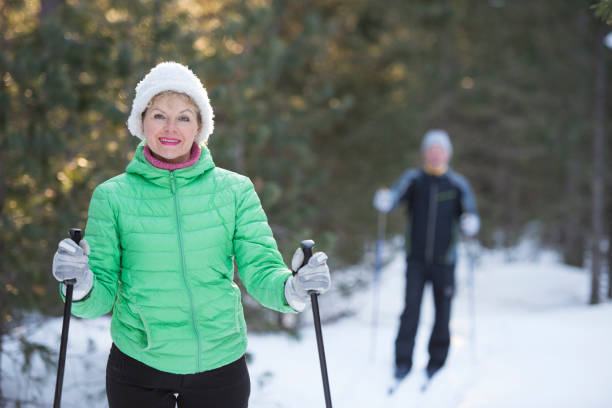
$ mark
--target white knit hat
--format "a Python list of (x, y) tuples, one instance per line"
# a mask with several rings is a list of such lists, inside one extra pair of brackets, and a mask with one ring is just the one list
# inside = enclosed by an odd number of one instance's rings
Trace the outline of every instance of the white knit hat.
[(202, 127), (195, 139), (197, 143), (206, 143), (214, 128), (213, 117), (213, 111), (206, 90), (198, 78), (187, 66), (174, 62), (162, 62), (153, 68), (137, 85), (130, 115), (127, 121), (127, 127), (132, 135), (145, 140), (142, 124), (142, 114), (153, 97), (162, 92), (171, 90), (189, 95), (199, 108), (202, 121)]
[(452, 143), (451, 145), (450, 139), (447, 132), (443, 130), (437, 129), (434, 129), (427, 131), (422, 141), (421, 150), (423, 153), (431, 147), (435, 145), (439, 146), (445, 150), (450, 156), (453, 152)]

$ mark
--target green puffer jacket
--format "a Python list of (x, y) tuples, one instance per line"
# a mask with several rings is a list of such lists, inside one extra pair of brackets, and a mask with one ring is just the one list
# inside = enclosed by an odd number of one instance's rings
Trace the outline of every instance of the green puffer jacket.
[(111, 329), (112, 339), (119, 349), (130, 356), (158, 370), (180, 374), (194, 373), (214, 369), (236, 360), (246, 352), (246, 328), (239, 289), (233, 281), (234, 260), (247, 291), (264, 306), (283, 312), (294, 312), (284, 298), (284, 285), (291, 273), (284, 264), (253, 185), (247, 177), (215, 167), (208, 149), (204, 146), (199, 161), (189, 167), (172, 171), (156, 168), (146, 160), (141, 142), (125, 173), (104, 182), (95, 189), (90, 204), (85, 236), (91, 247), (89, 263), (95, 277), (92, 290), (86, 298), (73, 304), (73, 315), (87, 318), (99, 316), (113, 310)]

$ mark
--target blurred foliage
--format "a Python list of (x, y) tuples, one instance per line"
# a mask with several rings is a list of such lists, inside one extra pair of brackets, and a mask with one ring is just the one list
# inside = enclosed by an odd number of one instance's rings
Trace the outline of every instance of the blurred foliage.
[(595, 15), (607, 24), (612, 26), (612, 0), (600, 0), (591, 6), (594, 11)]
[[(61, 310), (56, 283), (50, 278), (50, 263), (57, 244), (71, 226), (85, 226), (89, 199), (94, 186), (124, 170), (138, 141), (128, 134), (125, 124), (136, 84), (157, 61), (176, 60), (190, 66), (208, 88), (217, 120), (210, 146), (217, 165), (248, 175), (255, 183), (286, 261), (301, 238), (313, 237), (319, 248), (331, 253), (332, 267), (358, 261), (375, 236), (375, 216), (370, 200), (378, 187), (392, 184), (406, 167), (418, 166), (421, 136), (431, 127), (448, 129), (455, 147), (454, 167), (473, 183), (483, 218), (482, 241), (488, 246), (513, 244), (528, 221), (539, 220), (544, 242), (563, 248), (569, 263), (581, 264), (588, 235), (591, 115), (595, 19), (583, 1), (563, 1), (553, 7), (543, 2), (493, 0), (482, 2), (440, 0), (428, 1), (314, 0), (306, 3), (283, 0), (133, 0), (67, 0), (47, 13), (38, 1), (12, 0), (0, 3), (0, 324), (0, 333), (19, 322), (18, 311), (32, 309), (59, 315)], [(404, 218), (399, 212), (390, 216), (390, 234), (402, 232)], [(594, 10), (600, 18), (609, 16), (609, 1), (600, 1)]]

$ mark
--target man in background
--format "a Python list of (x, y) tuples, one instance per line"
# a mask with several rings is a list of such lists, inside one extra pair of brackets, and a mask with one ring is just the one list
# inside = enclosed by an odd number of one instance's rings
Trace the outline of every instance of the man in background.
[(406, 275), (405, 306), (400, 319), (400, 326), (395, 345), (395, 377), (399, 380), (405, 377), (412, 368), (412, 356), (418, 324), (423, 290), (426, 282), (432, 282), (435, 306), (435, 321), (429, 342), (429, 360), (425, 374), (430, 378), (445, 364), (450, 344), (450, 334), (449, 325), (452, 299), (455, 285), (456, 246), (460, 232), (469, 237), (476, 235), (481, 226), (473, 193), (466, 179), (449, 168), (449, 162), (452, 155), (452, 146), (447, 133), (443, 130), (429, 130), (423, 140), (421, 150), (423, 159), (422, 168), (407, 169), (391, 189), (379, 189), (374, 198), (374, 206), (380, 211), (386, 213), (403, 204), (407, 212), (406, 251), (407, 266)]

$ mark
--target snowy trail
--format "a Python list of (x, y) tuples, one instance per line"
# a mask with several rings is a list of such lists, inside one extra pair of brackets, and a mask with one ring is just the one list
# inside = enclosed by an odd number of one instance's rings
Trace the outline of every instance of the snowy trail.
[[(562, 265), (549, 253), (518, 253), (524, 261), (507, 263), (505, 253), (493, 252), (484, 255), (476, 270), (476, 345), (471, 344), (470, 331), (471, 325), (466, 287), (467, 265), (464, 256), (457, 269), (458, 292), (453, 305), (451, 350), (446, 366), (433, 381), (425, 394), (420, 392), (427, 360), (427, 343), (433, 319), (433, 301), (430, 287), (425, 291), (420, 325), (415, 350), (413, 371), (392, 397), (386, 395), (392, 380), (393, 344), (402, 307), (404, 263), (401, 252), (384, 269), (381, 286), (381, 301), (375, 361), (370, 358), (371, 336), (371, 294), (369, 290), (354, 294), (350, 301), (357, 315), (323, 327), (334, 407), (459, 407), (608, 407), (612, 406), (612, 347), (612, 303), (587, 307), (589, 276), (584, 271)], [(265, 387), (253, 390), (251, 401), (252, 407), (265, 408), (272, 401), (280, 408), (324, 407), (313, 329), (306, 326), (301, 332), (301, 342), (277, 340), (272, 345), (267, 336), (251, 336), (249, 349), (255, 357), (250, 369), (253, 377), (266, 370), (275, 372)], [(285, 355), (291, 356), (279, 364), (274, 361)], [(301, 372), (292, 372), (294, 366), (301, 366)], [(321, 308), (327, 307), (322, 298)]]
[[(423, 370), (427, 362), (426, 346), (433, 317), (433, 302), (429, 289), (424, 295), (421, 328), (418, 333), (413, 372), (391, 397), (386, 394), (392, 381), (393, 347), (399, 316), (403, 307), (404, 275), (404, 262), (400, 253), (384, 270), (381, 286), (381, 299), (375, 357), (371, 359), (371, 321), (372, 299), (370, 290), (354, 295), (351, 301), (355, 306), (357, 315), (324, 328), (324, 333), (334, 407), (354, 407), (457, 406), (461, 400), (467, 377), (451, 375), (451, 369), (442, 371), (425, 394), (419, 391), (425, 378)], [(285, 374), (279, 375), (278, 387), (285, 388), (283, 394), (300, 393), (298, 400), (279, 407), (303, 407), (324, 406), (314, 338), (314, 330), (307, 328), (301, 331), (302, 340), (298, 348), (293, 347), (291, 362), (308, 368), (308, 374), (311, 378), (312, 390), (303, 390), (304, 384), (286, 384), (283, 380)], [(262, 366), (280, 349), (273, 347), (272, 354), (267, 355), (268, 341), (260, 342), (259, 336), (251, 336), (249, 349), (256, 357), (251, 367), (252, 375), (256, 375), (260, 362)], [(266, 407), (258, 399), (261, 390), (253, 390), (252, 407)], [(443, 382), (445, 391), (442, 396), (438, 390)], [(301, 360), (293, 360), (298, 353)], [(272, 390), (265, 390), (269, 398)], [(464, 348), (468, 345), (463, 341), (464, 345), (457, 348)], [(325, 303), (321, 301), (321, 308), (325, 307)], [(285, 375), (291, 376), (290, 369)], [(451, 361), (455, 366), (457, 361)]]
[[(323, 330), (333, 405), (337, 408), (407, 407), (434, 408), (562, 407), (609, 408), (612, 404), (612, 302), (593, 307), (586, 306), (590, 276), (584, 271), (562, 265), (549, 253), (524, 251), (514, 255), (522, 262), (507, 262), (507, 252), (486, 251), (476, 269), (476, 345), (471, 342), (466, 282), (467, 268), (464, 256), (457, 269), (458, 290), (453, 306), (451, 326), (452, 344), (446, 367), (436, 376), (426, 393), (420, 392), (427, 360), (427, 343), (433, 319), (433, 302), (430, 288), (426, 289), (415, 350), (413, 371), (391, 398), (386, 393), (392, 381), (393, 346), (403, 302), (404, 280), (403, 254), (399, 251), (384, 268), (381, 281), (380, 310), (374, 359), (371, 352), (372, 291), (368, 288), (356, 291), (348, 298), (326, 295), (320, 298), (321, 313), (341, 308), (354, 314), (323, 326)], [(252, 387), (250, 408), (302, 408), (325, 407), (314, 330), (309, 320), (312, 313), (308, 310), (298, 339), (283, 334), (249, 335), (250, 371)], [(62, 407), (106, 407), (104, 388), (105, 365), (111, 343), (108, 317), (88, 321), (72, 319)], [(37, 383), (26, 383), (17, 375), (19, 363), (10, 358), (2, 358), (4, 395), (52, 404), (55, 371), (46, 372), (42, 362), (34, 359), (31, 370), (42, 379)], [(27, 336), (30, 340), (53, 346), (59, 344), (61, 322), (59, 318), (49, 320)], [(16, 354), (18, 343), (12, 339), (5, 344), (5, 356)], [(371, 273), (369, 267), (357, 267), (362, 275)]]

